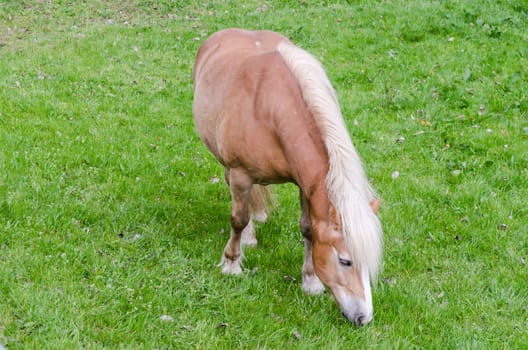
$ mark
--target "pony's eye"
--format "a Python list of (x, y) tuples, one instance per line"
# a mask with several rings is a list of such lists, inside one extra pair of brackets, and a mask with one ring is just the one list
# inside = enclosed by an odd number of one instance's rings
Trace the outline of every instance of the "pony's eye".
[(353, 261), (342, 258), (339, 258), (339, 262), (342, 266), (346, 266), (348, 267), (352, 266), (352, 262)]

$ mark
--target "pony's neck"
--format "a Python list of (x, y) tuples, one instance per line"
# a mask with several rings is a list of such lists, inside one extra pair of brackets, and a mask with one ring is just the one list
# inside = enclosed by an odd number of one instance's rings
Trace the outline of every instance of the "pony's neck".
[(314, 238), (316, 240), (321, 240), (322, 238), (321, 234), (326, 232), (326, 228), (330, 225), (331, 219), (330, 217), (331, 213), (331, 204), (328, 198), (328, 194), (325, 187), (324, 180), (321, 185), (312, 193), (311, 197), (307, 198), (308, 203), (309, 207), (310, 219), (311, 220)]
[(326, 184), (326, 178), (328, 170), (327, 163), (323, 161), (319, 161), (317, 162), (312, 162), (311, 167), (306, 169), (299, 174), (298, 184), (307, 202), (309, 210), (310, 218), (313, 227), (320, 227), (329, 224), (331, 204), (329, 200)]
[[(308, 204), (312, 223), (319, 222), (319, 223), (328, 222), (331, 202), (330, 202), (326, 183), (329, 170), (329, 156), (320, 131), (316, 124), (312, 114), (300, 99), (301, 103), (296, 107), (299, 112), (296, 119), (299, 123), (293, 128), (285, 128), (282, 132), (282, 137), (290, 142), (283, 143), (287, 148), (293, 179), (300, 188)], [(291, 120), (296, 118), (293, 116), (289, 119)]]

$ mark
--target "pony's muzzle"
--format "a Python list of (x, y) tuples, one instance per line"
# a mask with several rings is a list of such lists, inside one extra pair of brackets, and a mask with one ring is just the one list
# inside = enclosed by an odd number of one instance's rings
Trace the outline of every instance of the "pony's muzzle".
[(367, 287), (365, 291), (367, 295), (364, 299), (350, 294), (345, 289), (339, 288), (330, 289), (340, 309), (342, 315), (351, 322), (360, 327), (372, 321), (373, 317), (373, 309), (370, 294), (370, 284), (365, 284)]
[(366, 314), (362, 312), (358, 312), (351, 315), (346, 312), (342, 310), (341, 311), (341, 315), (351, 322), (355, 324), (357, 327), (361, 327), (367, 324), (372, 320), (372, 316)]

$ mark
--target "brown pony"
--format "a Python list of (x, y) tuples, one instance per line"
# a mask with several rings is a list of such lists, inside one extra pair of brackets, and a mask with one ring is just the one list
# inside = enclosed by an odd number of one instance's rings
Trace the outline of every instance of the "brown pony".
[(265, 185), (292, 181), (299, 187), (302, 212), (300, 224), (305, 244), (305, 256), (302, 271), (302, 289), (310, 295), (324, 292), (324, 284), (329, 287), (343, 314), (358, 326), (371, 322), (373, 315), (370, 279), (375, 279), (381, 264), (382, 237), (381, 226), (376, 214), (379, 204), (365, 174), (361, 161), (349, 137), (334, 90), (319, 62), (312, 56), (279, 34), (268, 31), (253, 32), (239, 29), (225, 29), (210, 36), (198, 50), (194, 71), (194, 100), (193, 111), (196, 128), (203, 142), (224, 167), (232, 198), (231, 223), (231, 236), (225, 248), (221, 263), (224, 273), (241, 274), (241, 243), (257, 244), (252, 221), (266, 219)]

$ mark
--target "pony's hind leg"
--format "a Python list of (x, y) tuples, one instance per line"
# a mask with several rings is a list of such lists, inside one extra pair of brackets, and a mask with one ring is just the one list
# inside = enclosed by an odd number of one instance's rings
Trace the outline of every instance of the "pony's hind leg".
[(253, 222), (253, 215), (250, 215), (250, 219), (247, 225), (243, 230), (241, 236), (241, 243), (243, 246), (256, 247), (258, 243)]
[(250, 198), (250, 206), (253, 219), (259, 222), (265, 222), (267, 218), (268, 214), (268, 205), (271, 197), (271, 193), (268, 186), (255, 184), (252, 188)]
[(250, 219), (248, 225), (244, 228), (241, 239), (242, 245), (247, 246), (256, 247), (258, 243), (256, 236), (254, 224), (253, 225), (254, 220), (261, 222), (265, 221), (267, 217), (267, 202), (269, 194), (267, 188), (264, 186), (255, 184), (251, 187), (249, 203), (250, 201)]
[(253, 184), (251, 180), (243, 170), (239, 169), (231, 169), (226, 172), (226, 178), (230, 188), (232, 198), (231, 221), (231, 233), (230, 238), (225, 247), (221, 263), (223, 273), (232, 274), (238, 274), (242, 273), (241, 263), (242, 255), (241, 244), (242, 232), (246, 229), (252, 230), (251, 219), (249, 211), (250, 192)]
[(305, 293), (313, 295), (318, 295), (323, 293), (325, 289), (323, 284), (318, 277), (315, 272), (313, 264), (312, 247), (312, 230), (307, 201), (301, 190), (301, 206), (302, 212), (300, 220), (300, 225), (304, 240), (305, 249), (304, 260), (302, 271), (302, 288)]

